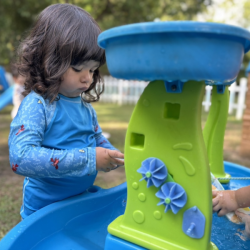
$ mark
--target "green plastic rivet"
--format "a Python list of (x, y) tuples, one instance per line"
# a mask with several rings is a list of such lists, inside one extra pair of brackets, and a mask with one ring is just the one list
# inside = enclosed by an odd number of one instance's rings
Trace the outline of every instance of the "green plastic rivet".
[(135, 190), (138, 189), (139, 186), (137, 182), (134, 182), (132, 185), (132, 186)]
[(171, 203), (171, 199), (170, 198), (166, 198), (165, 201), (166, 204), (170, 204)]
[(143, 223), (145, 219), (144, 213), (142, 211), (136, 210), (135, 212), (134, 210), (133, 217), (134, 221), (139, 224)]
[(146, 172), (146, 177), (149, 178), (151, 177), (151, 172), (147, 171), (149, 172)]
[(153, 216), (154, 214), (155, 219), (160, 220), (162, 217), (162, 215), (160, 211), (154, 211)]
[(144, 193), (140, 193), (138, 196), (138, 199), (143, 202), (144, 201), (146, 200), (146, 197)]

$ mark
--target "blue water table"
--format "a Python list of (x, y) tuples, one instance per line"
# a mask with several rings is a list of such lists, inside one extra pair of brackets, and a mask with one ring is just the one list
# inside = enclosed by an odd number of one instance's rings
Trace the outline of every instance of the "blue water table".
[[(250, 48), (250, 32), (240, 28), (220, 23), (178, 22), (143, 23), (123, 26), (108, 30), (99, 35), (98, 44), (106, 50), (107, 63), (111, 75), (118, 78), (144, 80), (150, 82), (141, 96), (133, 112), (127, 131), (125, 145), (125, 165), (127, 182), (117, 187), (106, 190), (93, 186), (81, 195), (49, 205), (33, 214), (21, 222), (8, 233), (0, 243), (0, 249), (42, 249), (137, 250), (147, 249), (160, 250), (177, 250), (186, 249), (199, 250), (250, 249), (250, 242), (241, 240), (235, 233), (244, 228), (224, 219), (212, 214), (212, 203), (210, 171), (217, 177), (224, 180), (224, 189), (235, 189), (250, 184), (249, 180), (230, 180), (230, 177), (240, 177), (249, 176), (250, 172), (247, 168), (223, 161), (223, 140), (227, 117), (228, 105), (228, 86), (236, 79), (244, 55)], [(206, 84), (213, 86), (212, 104), (207, 122), (203, 131), (201, 125), (202, 102)]]

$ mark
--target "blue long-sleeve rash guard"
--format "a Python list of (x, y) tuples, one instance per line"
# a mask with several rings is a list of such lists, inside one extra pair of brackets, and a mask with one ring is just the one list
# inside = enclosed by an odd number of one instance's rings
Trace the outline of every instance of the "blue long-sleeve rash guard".
[(96, 168), (96, 152), (95, 148), (99, 146), (109, 149), (116, 150), (102, 134), (102, 130), (98, 124), (96, 114), (91, 105), (81, 100), (80, 96), (73, 98), (69, 98), (59, 94), (60, 99), (51, 103), (32, 91), (22, 102), (17, 115), (11, 124), (11, 128), (9, 138), (9, 146), (10, 164), (13, 171), (18, 174), (25, 176), (23, 187), (23, 202), (20, 214), (24, 218), (41, 208), (54, 202), (82, 193), (93, 184), (97, 173)]

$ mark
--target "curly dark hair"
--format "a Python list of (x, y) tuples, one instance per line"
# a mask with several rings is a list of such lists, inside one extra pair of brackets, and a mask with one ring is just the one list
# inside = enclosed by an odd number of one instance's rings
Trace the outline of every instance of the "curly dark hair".
[[(41, 12), (36, 21), (27, 38), (20, 44), (18, 52), (19, 60), (17, 64), (20, 74), (26, 77), (24, 96), (28, 95), (32, 90), (41, 95), (43, 98), (48, 99), (52, 102), (57, 99), (58, 94), (63, 75), (69, 67), (80, 64), (86, 61), (92, 60), (100, 62), (100, 66), (106, 63), (105, 55), (105, 51), (97, 45), (97, 39), (101, 31), (97, 23), (90, 15), (80, 7), (69, 4), (55, 4), (49, 6)], [(93, 73), (93, 81), (88, 90), (81, 94), (83, 100), (89, 102), (98, 101), (102, 92), (104, 91), (104, 83), (100, 75), (99, 68)]]

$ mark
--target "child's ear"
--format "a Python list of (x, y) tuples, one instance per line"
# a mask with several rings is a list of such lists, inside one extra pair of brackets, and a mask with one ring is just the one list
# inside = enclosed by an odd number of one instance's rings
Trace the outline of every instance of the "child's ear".
[(13, 75), (13, 81), (16, 82), (18, 81), (18, 77), (14, 77)]
[(25, 79), (25, 77), (21, 75), (17, 76), (19, 77), (15, 77), (14, 81), (21, 85), (24, 85)]

